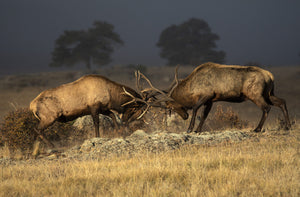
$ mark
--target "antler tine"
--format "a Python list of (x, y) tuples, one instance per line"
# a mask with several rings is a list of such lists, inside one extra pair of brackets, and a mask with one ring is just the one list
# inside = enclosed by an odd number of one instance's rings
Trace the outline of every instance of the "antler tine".
[(140, 83), (140, 80), (141, 76), (140, 71), (136, 70), (135, 72), (136, 84), (136, 88), (138, 93), (142, 96), (143, 100), (147, 100), (145, 99), (147, 98), (144, 93), (145, 92), (149, 91), (149, 89), (144, 89), (143, 91), (142, 86)]
[(138, 72), (140, 76), (141, 76), (145, 79), (152, 89), (162, 94), (162, 95), (166, 95), (164, 92), (154, 87), (149, 79), (143, 74), (139, 71)]
[(138, 120), (144, 116), (144, 115), (148, 110), (150, 106), (148, 104), (145, 110), (144, 110), (142, 114), (137, 117), (137, 121)]
[(137, 98), (132, 95), (132, 94), (127, 91), (125, 87), (123, 87), (123, 89), (124, 93), (134, 99), (126, 103), (122, 104), (122, 107), (132, 103), (135, 102), (139, 101), (145, 103), (147, 105), (146, 108), (141, 115), (138, 116), (137, 119), (138, 120), (144, 116), (144, 115), (148, 110), (150, 108), (150, 104), (142, 99)]
[(131, 97), (132, 99), (132, 100), (126, 103), (122, 104), (122, 107), (132, 103), (134, 102), (138, 102), (138, 101), (147, 104), (145, 105), (149, 105), (149, 103), (148, 103), (142, 99), (135, 97), (130, 93), (127, 91), (125, 87), (123, 87), (124, 94), (125, 94)]
[(139, 76), (138, 71), (135, 71), (136, 85), (137, 90), (140, 91), (141, 87), (140, 82), (140, 74)]
[(169, 98), (172, 94), (174, 90), (178, 85), (179, 84), (178, 77), (178, 71), (179, 65), (177, 65), (175, 69), (175, 79), (174, 77), (175, 85), (173, 81), (172, 85), (173, 85), (169, 92), (168, 91), (168, 96)]

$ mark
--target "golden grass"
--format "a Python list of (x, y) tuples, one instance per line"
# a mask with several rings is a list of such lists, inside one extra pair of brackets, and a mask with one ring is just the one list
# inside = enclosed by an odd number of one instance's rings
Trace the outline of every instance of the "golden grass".
[(133, 155), (114, 156), (95, 160), (84, 161), (64, 159), (54, 160), (32, 160), (19, 162), (15, 165), (1, 166), (0, 183), (0, 196), (300, 196), (300, 141), (299, 129), (286, 135), (269, 132), (240, 143), (224, 144), (210, 147), (206, 146), (188, 146), (175, 151), (156, 154), (148, 153)]

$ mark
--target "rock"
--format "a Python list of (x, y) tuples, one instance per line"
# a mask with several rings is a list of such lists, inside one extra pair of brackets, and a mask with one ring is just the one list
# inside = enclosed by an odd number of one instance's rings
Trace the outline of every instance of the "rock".
[(144, 137), (149, 135), (143, 130), (137, 130), (131, 134), (131, 137)]
[(136, 130), (136, 131), (126, 138), (126, 139), (130, 141), (138, 143), (137, 142), (137, 141), (144, 140), (148, 139), (149, 137), (149, 135), (143, 130)]
[[(94, 130), (94, 126), (92, 118), (90, 115), (86, 115), (88, 116), (85, 116), (77, 118), (73, 125), (75, 127), (78, 129), (83, 130), (92, 131)], [(103, 127), (104, 128), (111, 128), (113, 126), (113, 122), (111, 118), (107, 116), (105, 116), (101, 114), (99, 114), (99, 125)], [(120, 118), (116, 115), (117, 122), (120, 124), (121, 124), (121, 122)]]
[(58, 155), (56, 154), (52, 154), (47, 157), (49, 160), (53, 160), (58, 158)]
[(67, 158), (86, 159), (97, 159), (108, 156), (112, 155), (116, 155), (127, 154), (132, 155), (138, 153), (149, 152), (156, 153), (164, 151), (170, 151), (178, 149), (183, 146), (194, 145), (198, 145), (209, 144), (211, 145), (229, 141), (232, 142), (237, 142), (246, 139), (250, 137), (247, 132), (237, 131), (226, 131), (215, 134), (205, 133), (198, 134), (194, 133), (189, 134), (183, 133), (169, 133), (165, 131), (158, 130), (150, 134), (147, 133), (143, 130), (137, 130), (129, 136), (125, 138), (115, 138), (111, 139), (107, 138), (94, 138), (86, 140), (84, 142), (81, 146), (77, 146), (70, 149), (64, 153)]

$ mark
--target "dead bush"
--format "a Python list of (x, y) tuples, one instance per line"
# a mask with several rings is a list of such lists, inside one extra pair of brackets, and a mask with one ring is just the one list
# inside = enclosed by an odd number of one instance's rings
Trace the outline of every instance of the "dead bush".
[[(31, 111), (27, 108), (21, 108), (10, 112), (4, 117), (4, 121), (0, 124), (0, 138), (3, 144), (6, 143), (11, 150), (22, 150), (20, 151), (32, 150), (33, 145), (38, 136), (34, 130), (38, 124), (38, 120), (34, 117)], [(84, 133), (78, 130), (74, 129), (71, 122), (67, 123), (63, 123), (55, 122), (53, 125), (43, 131), (44, 135), (48, 140), (57, 142), (58, 144), (62, 146), (79, 139), (84, 140)]]
[(222, 105), (217, 105), (217, 108), (216, 110), (213, 114), (212, 113), (208, 119), (204, 124), (208, 127), (207, 130), (212, 131), (228, 129), (244, 129), (248, 127), (249, 126), (249, 122), (244, 120), (241, 120), (238, 114), (232, 110), (232, 107), (228, 107), (227, 106), (226, 111), (224, 111)]
[[(284, 118), (285, 117), (279, 116), (277, 116), (275, 120), (275, 123), (272, 129), (278, 131), (283, 131), (281, 130), (287, 131), (286, 122)], [(290, 119), (291, 121), (291, 128), (293, 128), (296, 124), (296, 118), (292, 118)]]
[(103, 130), (103, 131), (100, 136), (104, 138), (124, 138), (131, 135), (136, 129), (132, 129), (135, 128), (140, 128), (139, 126), (140, 122), (134, 122), (128, 126), (121, 126), (119, 129), (113, 128), (107, 130)]
[[(243, 129), (249, 127), (249, 122), (241, 119), (237, 113), (233, 111), (231, 107), (228, 107), (225, 111), (221, 105), (217, 105), (216, 111), (214, 113), (210, 113), (207, 119), (204, 123), (202, 131), (210, 131), (208, 132), (217, 131), (221, 131), (227, 129)], [(172, 132), (180, 133), (184, 131), (188, 128), (190, 122), (191, 114), (188, 120), (183, 120), (180, 116), (173, 112), (171, 116), (167, 115), (166, 114), (165, 110), (157, 109), (152, 109), (150, 114), (146, 114), (145, 122), (147, 123), (143, 129), (147, 131), (148, 130), (152, 131), (159, 130), (164, 130)], [(197, 117), (198, 120), (195, 125), (195, 128), (199, 124), (200, 116)]]
[(37, 120), (32, 116), (30, 111), (23, 108), (15, 111), (9, 112), (4, 118), (3, 124), (2, 122), (1, 124), (0, 131), (1, 141), (6, 142), (9, 147), (13, 149), (19, 149), (24, 150), (31, 146), (35, 140), (37, 136), (33, 131), (35, 130), (33, 130), (38, 122), (38, 120)]
[(148, 133), (159, 130), (165, 130), (173, 132), (179, 132), (177, 128), (175, 128), (175, 124), (177, 125), (181, 125), (185, 123), (183, 121), (180, 117), (178, 120), (178, 122), (177, 122), (171, 125), (172, 124), (168, 124), (170, 117), (166, 112), (167, 111), (159, 108), (150, 108), (149, 112), (147, 112), (143, 118), (143, 126), (137, 129), (142, 129)]

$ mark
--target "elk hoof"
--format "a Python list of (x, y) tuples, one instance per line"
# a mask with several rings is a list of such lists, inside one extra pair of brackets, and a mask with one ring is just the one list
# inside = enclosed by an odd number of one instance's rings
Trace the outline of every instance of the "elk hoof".
[(286, 126), (285, 128), (286, 132), (287, 130), (291, 130), (291, 126)]
[(263, 131), (260, 129), (256, 129), (253, 131), (257, 133), (262, 133), (266, 131), (264, 129)]
[(191, 130), (187, 130), (187, 133), (191, 133), (193, 131)]

